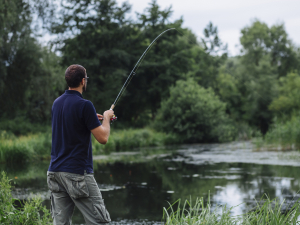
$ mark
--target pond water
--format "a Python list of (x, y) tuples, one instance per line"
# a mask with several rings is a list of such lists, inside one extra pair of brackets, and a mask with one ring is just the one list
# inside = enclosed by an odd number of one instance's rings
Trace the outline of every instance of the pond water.
[[(114, 224), (160, 224), (163, 213), (163, 207), (168, 207), (168, 202), (172, 203), (179, 199), (190, 199), (194, 200), (198, 197), (210, 197), (212, 206), (220, 205), (237, 206), (231, 210), (233, 215), (239, 215), (255, 205), (265, 193), (272, 199), (276, 197), (280, 200), (286, 199), (288, 205), (299, 198), (300, 176), (300, 152), (280, 152), (254, 151), (254, 146), (249, 142), (236, 142), (228, 144), (205, 144), (180, 146), (174, 149), (143, 149), (139, 152), (121, 153), (115, 153), (109, 156), (94, 156), (94, 174)], [(14, 197), (25, 200), (35, 195), (41, 195), (46, 206), (50, 207), (49, 193), (46, 182), (46, 173), (49, 162), (38, 162), (22, 165), (1, 165), (1, 170), (5, 170), (13, 180), (15, 188), (12, 193)], [(73, 224), (84, 224), (84, 220), (80, 212), (75, 208), (73, 219)]]

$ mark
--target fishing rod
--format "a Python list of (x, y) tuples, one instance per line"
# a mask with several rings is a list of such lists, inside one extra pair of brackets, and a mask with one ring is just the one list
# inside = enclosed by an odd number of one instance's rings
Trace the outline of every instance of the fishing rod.
[[(144, 52), (137, 62), (129, 75), (126, 80), (120, 91), (117, 96), (113, 104), (111, 105), (110, 110), (113, 110), (118, 102), (120, 98), (124, 92), (128, 85), (138, 69), (140, 65), (147, 53), (151, 48), (154, 43), (155, 43), (157, 39), (163, 35), (165, 33), (171, 30), (176, 30), (176, 28), (171, 28), (166, 30), (157, 36), (150, 44)], [(111, 122), (113, 122), (117, 120), (117, 118), (115, 115), (111, 118)]]

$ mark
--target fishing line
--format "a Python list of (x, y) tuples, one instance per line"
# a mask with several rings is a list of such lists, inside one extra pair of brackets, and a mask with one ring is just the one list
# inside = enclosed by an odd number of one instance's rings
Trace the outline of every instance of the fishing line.
[[(129, 75), (120, 91), (115, 100), (110, 109), (113, 110), (122, 95), (133, 77), (138, 69), (141, 63), (145, 57), (147, 53), (151, 48), (156, 41), (160, 37), (165, 33), (171, 30), (178, 30), (175, 28), (171, 28), (166, 30), (156, 37), (150, 44), (139, 59)], [(180, 33), (179, 30), (178, 32)]]
[[(184, 37), (183, 33), (179, 32), (176, 28), (171, 28), (164, 31), (155, 38), (150, 44), (144, 52), (137, 62), (129, 75), (126, 80), (116, 98), (114, 102), (111, 106), (110, 110), (113, 110), (118, 102), (120, 98), (123, 94), (125, 90), (135, 74), (142, 62), (146, 55), (149, 51), (155, 42), (165, 33), (171, 30), (175, 30)], [(111, 117), (111, 122), (113, 122), (118, 118), (114, 115), (112, 119)], [(190, 42), (189, 40), (186, 41)]]

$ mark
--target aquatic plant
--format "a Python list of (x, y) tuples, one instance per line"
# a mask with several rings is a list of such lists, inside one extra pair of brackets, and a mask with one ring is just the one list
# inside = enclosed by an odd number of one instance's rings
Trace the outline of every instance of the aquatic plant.
[[(295, 225), (300, 224), (299, 218), (300, 214), (300, 205), (299, 200), (295, 203), (287, 210), (283, 210), (284, 201), (279, 203), (278, 199), (270, 200), (266, 194), (256, 205), (256, 207), (243, 215), (233, 216), (231, 214), (231, 210), (235, 207), (228, 208), (226, 205), (222, 206), (216, 206), (213, 211), (210, 204), (210, 199), (208, 199), (208, 203), (205, 205), (203, 198), (197, 198), (195, 203), (193, 206), (191, 201), (186, 200), (181, 208), (181, 201), (180, 199), (173, 203), (168, 209), (164, 208), (163, 219), (165, 221), (165, 225), (201, 225), (233, 225), (237, 224), (242, 225), (270, 225), (268, 224), (277, 225)], [(177, 209), (173, 206), (177, 205)]]
[(3, 171), (0, 178), (0, 224), (31, 224), (33, 225), (38, 224), (42, 225), (51, 224), (52, 219), (51, 218), (49, 210), (44, 206), (42, 206), (42, 199), (38, 197), (32, 199), (27, 201), (23, 204), (19, 201), (21, 203), (21, 207), (18, 209), (14, 203), (19, 200), (13, 198), (11, 192), (12, 187), (9, 180)]

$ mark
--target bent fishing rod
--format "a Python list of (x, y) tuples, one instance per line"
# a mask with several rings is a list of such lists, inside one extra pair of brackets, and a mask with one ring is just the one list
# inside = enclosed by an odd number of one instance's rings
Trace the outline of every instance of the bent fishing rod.
[[(113, 104), (111, 105), (110, 110), (113, 110), (118, 102), (120, 98), (124, 92), (131, 80), (135, 74), (144, 58), (153, 45), (156, 41), (158, 39), (165, 33), (171, 30), (176, 30), (176, 28), (171, 28), (166, 30), (157, 36), (147, 48), (141, 56), (137, 62), (129, 75), (126, 80), (120, 91), (115, 100)], [(117, 118), (115, 115), (111, 118), (111, 122), (113, 122), (118, 119)]]

